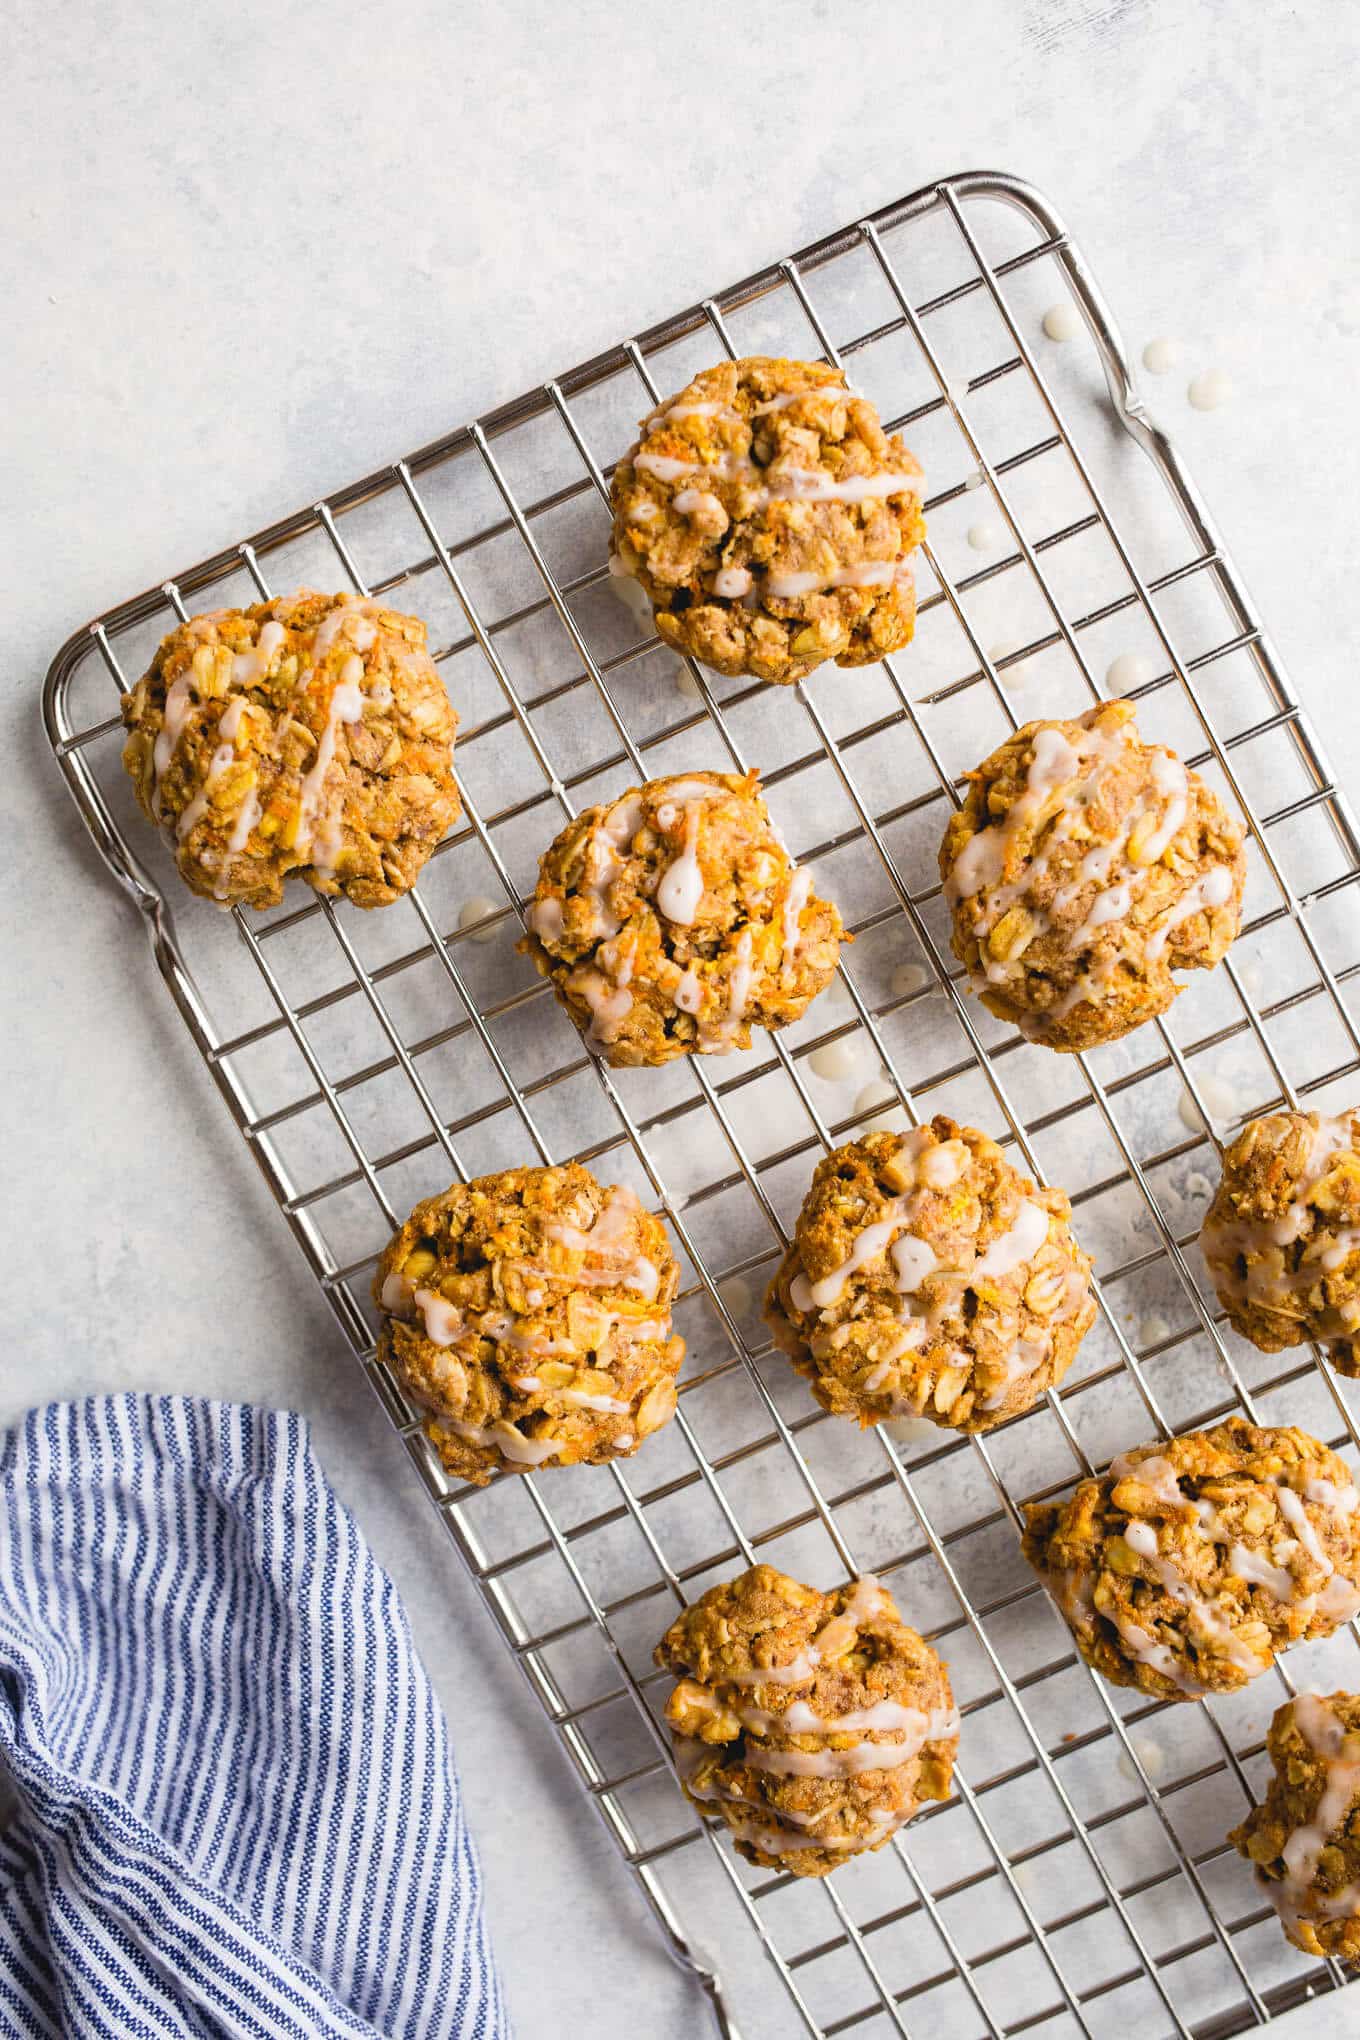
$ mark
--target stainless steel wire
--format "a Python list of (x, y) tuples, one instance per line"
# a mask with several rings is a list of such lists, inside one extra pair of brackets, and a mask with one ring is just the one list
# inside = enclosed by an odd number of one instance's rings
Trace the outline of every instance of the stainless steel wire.
[[(1207, 510), (1174, 448), (1143, 408), (1112, 316), (1081, 253), (1046, 198), (1003, 174), (970, 172), (918, 191), (104, 614), (61, 648), (43, 694), (50, 743), (105, 866), (144, 916), (161, 976), (463, 1561), (677, 1958), (695, 1977), (723, 2033), (755, 2033), (1100, 2034), (1125, 2017), (1149, 2033), (1233, 2034), (1345, 1978), (1289, 1950), (1222, 1838), (1259, 1779), (1265, 1702), (1173, 1709), (1113, 1692), (1083, 1667), (1014, 1550), (1024, 1502), (1055, 1493), (1123, 1446), (1239, 1411), (1268, 1420), (1301, 1399), (1338, 1449), (1360, 1450), (1354, 1404), (1316, 1353), (1261, 1358), (1242, 1349), (1194, 1272), (1194, 1229), (1161, 1185), (1168, 1171), (1218, 1146), (1210, 1056), (1254, 1057), (1253, 1110), (1310, 1101), (1360, 1070), (1357, 826)], [(299, 568), (442, 619), (438, 654), (461, 713), (460, 680), (476, 668), (458, 747), (465, 814), (406, 904), (407, 945), (378, 958), (358, 917), (321, 899), (236, 923), (241, 971), (213, 995), (227, 930), (171, 893), (118, 776), (118, 718), (87, 684), (92, 666), (125, 688), (155, 636), (202, 604), (263, 596)], [(949, 627), (963, 665), (919, 692), (920, 646), (885, 663), (870, 714), (841, 730), (842, 703), (814, 680), (783, 693), (688, 670), (684, 697), (658, 678), (656, 640), (599, 623), (608, 478), (627, 421), (707, 359), (788, 333), (800, 321), (802, 351), (872, 374), (890, 425), (953, 433), (968, 471), (934, 493), (919, 635)], [(1066, 1094), (1036, 1078), (1032, 1051), (978, 1014), (946, 950), (935, 875), (915, 852), (959, 798), (960, 720), (1000, 735), (1038, 707), (1025, 670), (1055, 658), (1085, 700), (1102, 696), (1102, 632), (1138, 627), (1154, 656), (1132, 692), (1153, 711), (1181, 709), (1184, 752), (1213, 773), (1250, 826), (1255, 879), (1245, 937), (1281, 960), (1271, 995), (1231, 958), (1207, 1026), (1154, 1023), (1119, 1057), (1075, 1057)], [(1101, 1265), (1099, 1350), (1037, 1411), (983, 1440), (845, 1433), (792, 1388), (738, 1294), (781, 1250), (797, 1191), (818, 1156), (885, 1108), (827, 1103), (811, 1059), (844, 1039), (868, 1047), (901, 1113), (980, 1112), (1037, 1178), (1059, 1176), (1078, 1136), (1109, 1161), (1073, 1188), (1078, 1228), (1122, 1196), (1132, 1217)], [(587, 1056), (526, 968), (487, 977), (474, 944), (518, 932), (536, 848), (600, 787), (656, 774), (702, 743), (739, 771), (758, 758), (777, 717), (783, 742), (764, 782), (823, 833), (799, 854), (879, 877), (852, 925), (867, 954), (887, 937), (929, 968), (905, 990), (848, 961), (841, 1003), (732, 1066), (699, 1063), (652, 1095)], [(376, 1361), (366, 1291), (375, 1256), (418, 1182), (570, 1157), (632, 1172), (680, 1244), (690, 1356), (668, 1442), (623, 1465), (457, 1488), (430, 1453), (417, 1412)], [(746, 1868), (674, 1788), (648, 1647), (684, 1600), (736, 1565), (815, 1549), (826, 1575), (874, 1569), (954, 1663), (965, 1721), (956, 1797), (820, 1887)], [(1152, 461), (1193, 550), (1148, 570), (1120, 471), (1107, 480), (1030, 346), (1019, 295), (1045, 275), (1083, 314), (1118, 422)], [(950, 514), (985, 501), (1004, 527), (1004, 549), (963, 572), (946, 538)], [(995, 590), (1028, 595), (1026, 642), (988, 650), (975, 605)], [(1022, 491), (1055, 460), (1076, 493), (1055, 525), (1023, 507)], [(471, 866), (500, 892), (451, 924), (441, 874)], [(1070, 554), (1103, 544), (1121, 582), (1071, 600)], [(923, 787), (875, 794), (877, 750), (897, 744), (926, 772)], [(1208, 589), (1219, 621), (1210, 643), (1183, 643), (1176, 606)], [(1129, 1329), (1128, 1294), (1156, 1283), (1181, 1320)], [(1292, 830), (1321, 826), (1324, 841), (1301, 886)], [(256, 1104), (252, 1069), (290, 1068), (285, 1096)], [(452, 1111), (439, 1079), (450, 1055), (474, 1078)], [(993, 404), (1025, 400), (1026, 444), (1012, 443)], [(1148, 1109), (1170, 1086), (1181, 1097), (1183, 1134)], [(340, 1142), (323, 1167), (300, 1135), (321, 1126)], [(758, 1989), (745, 1948), (767, 1955), (780, 1995)], [(413, 1020), (406, 1000), (430, 968), (439, 989)], [(548, 632), (566, 672), (527, 651)], [(1001, 211), (1022, 245), (992, 249)], [(1287, 1665), (1258, 1685), (1291, 1691)]]

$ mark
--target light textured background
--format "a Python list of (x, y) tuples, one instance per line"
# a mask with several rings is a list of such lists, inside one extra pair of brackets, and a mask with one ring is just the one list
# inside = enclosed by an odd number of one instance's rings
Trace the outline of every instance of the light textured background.
[[(5, 890), (6, 1119), (12, 1259), (0, 1419), (43, 1397), (131, 1384), (287, 1402), (309, 1413), (324, 1460), (399, 1583), (450, 1714), (490, 1884), (493, 1925), (523, 2034), (695, 2032), (695, 2001), (660, 1953), (624, 1876), (434, 1529), (426, 1507), (157, 986), (133, 917), (98, 874), (41, 744), (35, 702), (47, 657), (85, 615), (775, 256), (945, 171), (987, 164), (1039, 181), (1071, 219), (1135, 345), (1164, 332), (1184, 341), (1183, 369), (1153, 386), (1350, 784), (1360, 764), (1351, 627), (1356, 453), (1356, 10), (1100, 0), (969, 0), (928, 14), (896, 0), (749, 0), (745, 7), (550, 4), (184, 5), (80, 1), (13, 12), (7, 36), (6, 339), (15, 367), (5, 425), (7, 536), (3, 712), (10, 852), (24, 878)], [(1185, 381), (1207, 364), (1231, 374), (1236, 401), (1208, 417), (1187, 408)], [(1343, 2030), (1336, 2005), (1303, 2019), (1318, 2036)]]

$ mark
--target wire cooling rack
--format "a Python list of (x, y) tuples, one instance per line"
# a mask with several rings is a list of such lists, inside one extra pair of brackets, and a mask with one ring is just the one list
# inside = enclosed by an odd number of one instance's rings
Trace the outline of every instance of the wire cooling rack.
[[(727, 2034), (891, 2034), (1235, 2033), (1345, 1979), (1289, 1947), (1224, 1836), (1262, 1780), (1264, 1727), (1291, 1680), (1356, 1685), (1353, 1634), (1301, 1649), (1245, 1693), (1172, 1709), (1104, 1685), (1085, 1668), (1018, 1551), (1019, 1510), (1133, 1444), (1237, 1411), (1307, 1426), (1357, 1459), (1354, 1406), (1317, 1354), (1261, 1355), (1235, 1338), (1206, 1286), (1194, 1239), (1226, 1130), (1279, 1101), (1336, 1109), (1360, 1066), (1360, 838), (1259, 619), (1176, 452), (1141, 407), (1113, 320), (1080, 253), (1045, 199), (1005, 175), (958, 175), (892, 205), (114, 610), (70, 639), (47, 676), (45, 722), (68, 785), (109, 871), (142, 912), (163, 979), (488, 1607), (680, 1961), (691, 1968)], [(130, 800), (109, 684), (130, 685), (176, 617), (310, 583), (382, 595), (424, 617), (462, 724), (457, 755), (466, 814), (407, 900), (369, 917), (309, 896), (234, 925), (187, 895)], [(651, 402), (721, 355), (757, 350), (839, 360), (925, 462), (931, 534), (914, 646), (872, 670), (824, 668), (793, 690), (717, 680), (666, 651), (607, 585), (607, 474)], [(1227, 963), (1196, 978), (1167, 1019), (1079, 1060), (1028, 1045), (961, 994), (933, 859), (962, 774), (1020, 720), (1132, 693), (1145, 734), (1173, 744), (1243, 813), (1252, 829), (1246, 926)], [(944, 1110), (993, 1132), (1036, 1177), (1065, 1183), (1099, 1272), (1101, 1316), (1059, 1394), (982, 1440), (909, 1424), (867, 1432), (823, 1415), (765, 1338), (758, 1302), (820, 1153), (871, 1124)], [(677, 1419), (630, 1461), (457, 1487), (429, 1453), (416, 1412), (375, 1359), (368, 1285), (377, 1252), (413, 1200), (492, 1167), (573, 1157), (637, 1189), (667, 1216), (685, 1267), (677, 1318), (689, 1347)], [(682, 1799), (669, 1768), (651, 1647), (683, 1601), (757, 1558), (821, 1585), (873, 1569), (948, 1659), (965, 1719), (955, 1797), (820, 1885), (746, 1867)], [(513, 946), (539, 852), (577, 808), (663, 771), (763, 767), (771, 808), (856, 932), (839, 980), (801, 1024), (731, 1059), (613, 1074), (596, 1063)], [(1035, 336), (1055, 297), (1080, 308), (1083, 343), (1059, 349)]]

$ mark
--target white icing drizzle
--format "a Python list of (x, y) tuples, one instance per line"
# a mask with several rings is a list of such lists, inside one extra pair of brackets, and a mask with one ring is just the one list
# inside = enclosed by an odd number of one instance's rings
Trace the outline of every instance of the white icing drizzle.
[[(1277, 1545), (1275, 1561), (1234, 1539), (1210, 1500), (1193, 1501), (1182, 1494), (1174, 1467), (1163, 1454), (1136, 1461), (1122, 1454), (1110, 1464), (1112, 1486), (1131, 1479), (1146, 1487), (1183, 1522), (1192, 1519), (1202, 1536), (1224, 1547), (1228, 1570), (1281, 1603), (1298, 1607), (1306, 1620), (1316, 1611), (1338, 1623), (1360, 1610), (1360, 1590), (1334, 1568), (1298, 1493), (1279, 1476), (1269, 1477), (1280, 1514), (1296, 1534)], [(1172, 1599), (1183, 1607), (1226, 1660), (1253, 1678), (1263, 1669), (1260, 1659), (1237, 1639), (1231, 1623), (1162, 1550), (1156, 1525), (1132, 1518), (1122, 1531), (1123, 1541), (1147, 1566)], [(1150, 1665), (1187, 1692), (1202, 1691), (1168, 1646), (1157, 1644), (1150, 1634), (1125, 1617), (1111, 1617), (1134, 1658)], [(1354, 1488), (1319, 1477), (1305, 1482), (1304, 1496), (1343, 1521), (1351, 1515), (1360, 1499)], [(1301, 1594), (1299, 1581), (1280, 1560), (1301, 1548), (1325, 1576), (1322, 1592)], [(1086, 1614), (1093, 1614), (1089, 1581), (1083, 1581)], [(1065, 1601), (1069, 1619), (1073, 1619), (1071, 1604)]]
[(1184, 823), (1187, 811), (1189, 789), (1188, 776), (1182, 762), (1173, 754), (1157, 749), (1152, 755), (1149, 768), (1154, 787), (1168, 804), (1161, 826), (1150, 836), (1145, 848), (1148, 865), (1157, 863)]
[(896, 1288), (907, 1294), (915, 1293), (931, 1275), (937, 1272), (941, 1265), (936, 1255), (927, 1242), (910, 1233), (904, 1233), (894, 1242), (889, 1251), (896, 1273)]
[(688, 926), (693, 923), (703, 896), (704, 886), (697, 850), (701, 803), (696, 800), (686, 804), (684, 849), (663, 873), (656, 888), (655, 900), (660, 913), (677, 925)]
[[(1201, 1231), (1201, 1246), (1220, 1296), (1244, 1297), (1272, 1308), (1288, 1304), (1293, 1295), (1313, 1288), (1320, 1272), (1332, 1272), (1360, 1242), (1360, 1236), (1347, 1229), (1333, 1232), (1321, 1213), (1296, 1269), (1287, 1268), (1281, 1255), (1261, 1249), (1285, 1248), (1299, 1240), (1309, 1217), (1311, 1196), (1330, 1170), (1337, 1153), (1353, 1151), (1351, 1112), (1332, 1116), (1318, 1115), (1306, 1166), (1285, 1215), (1274, 1222), (1207, 1217)], [(1336, 1336), (1350, 1329), (1342, 1313), (1328, 1308), (1314, 1329), (1322, 1337)], [(1243, 1274), (1236, 1266), (1239, 1254), (1249, 1262)]]
[(561, 941), (564, 934), (564, 917), (562, 903), (555, 898), (546, 897), (534, 902), (527, 912), (526, 919), (530, 930), (546, 944), (550, 945)]
[(706, 1052), (722, 1053), (729, 1049), (748, 1010), (754, 978), (754, 966), (752, 961), (753, 931), (746, 927), (738, 939), (729, 984), (728, 1006), (725, 1016), (716, 1026), (701, 1023), (699, 1031), (699, 1045)]
[(645, 429), (649, 431), (656, 429), (667, 420), (719, 416), (739, 423), (743, 422), (741, 414), (725, 403), (717, 400), (689, 400), (682, 398), (669, 405), (656, 411), (645, 421)]
[(450, 1431), (465, 1441), (481, 1447), (496, 1448), (505, 1459), (517, 1464), (537, 1466), (556, 1456), (561, 1448), (561, 1440), (528, 1440), (508, 1420), (500, 1420), (490, 1427), (484, 1427), (454, 1418), (439, 1419), (439, 1427)]
[(792, 599), (816, 592), (830, 591), (844, 586), (861, 587), (890, 585), (896, 577), (897, 563), (893, 561), (864, 561), (833, 570), (828, 575), (817, 571), (791, 572), (768, 575), (765, 582), (765, 595), (775, 599)]
[(421, 1317), (426, 1337), (440, 1347), (452, 1347), (467, 1330), (464, 1312), (434, 1291), (424, 1288), (416, 1288), (413, 1293), (413, 1300)]
[(900, 494), (925, 495), (925, 476), (919, 473), (884, 471), (869, 475), (854, 475), (838, 482), (819, 470), (796, 467), (761, 468), (742, 453), (727, 451), (706, 460), (691, 460), (642, 451), (634, 455), (634, 468), (665, 483), (696, 477), (744, 482), (759, 505), (788, 500), (853, 502), (887, 499)]
[(711, 517), (716, 515), (726, 521), (726, 512), (719, 498), (706, 491), (695, 488), (688, 488), (678, 491), (672, 499), (672, 506), (683, 515), (702, 513)]
[(678, 1010), (694, 1016), (700, 1011), (703, 999), (703, 984), (691, 965), (681, 975), (671, 994), (673, 1002)]
[(1197, 913), (1224, 905), (1231, 897), (1233, 889), (1233, 874), (1226, 865), (1213, 867), (1185, 892), (1181, 899), (1162, 916), (1146, 941), (1145, 954), (1149, 960), (1156, 960), (1164, 951), (1174, 928)]
[(753, 416), (758, 417), (781, 411), (799, 403), (827, 399), (847, 402), (853, 392), (837, 383), (826, 383), (810, 389), (797, 391), (787, 391), (754, 406)]
[(257, 684), (266, 677), (275, 655), (284, 642), (286, 634), (284, 626), (273, 618), (263, 623), (255, 646), (249, 650), (235, 654), (232, 663), (232, 685), (242, 688)]
[(1321, 1855), (1341, 1826), (1360, 1791), (1360, 1755), (1345, 1755), (1348, 1731), (1325, 1698), (1316, 1694), (1301, 1694), (1292, 1701), (1293, 1721), (1308, 1746), (1324, 1760), (1323, 1784), (1311, 1818), (1294, 1829), (1281, 1851), (1286, 1873), (1282, 1880), (1262, 1880), (1283, 1922), (1295, 1925), (1303, 1918), (1347, 1918), (1360, 1914), (1360, 1880), (1331, 1895), (1312, 1889)]
[(214, 751), (202, 786), (183, 810), (175, 826), (177, 840), (183, 842), (208, 808), (211, 787), (226, 769), (235, 763), (235, 752), (232, 743), (219, 744)]
[[(301, 853), (309, 848), (316, 833), (318, 813), (323, 799), (325, 778), (334, 757), (338, 730), (342, 723), (352, 725), (363, 720), (364, 696), (356, 678), (344, 677), (334, 687), (314, 761), (301, 782), (297, 847)], [(356, 658), (353, 662), (362, 676), (362, 665)], [(346, 663), (345, 674), (350, 674), (350, 663)]]
[(604, 1047), (616, 1039), (619, 1028), (633, 1006), (633, 995), (628, 989), (614, 985), (598, 970), (588, 966), (582, 966), (572, 972), (566, 980), (567, 988), (582, 998), (591, 1011), (592, 1019), (586, 1037), (588, 1045), (594, 1048)]
[(161, 785), (172, 759), (180, 737), (191, 716), (194, 705), (194, 671), (190, 666), (168, 687), (162, 717), (162, 726), (153, 744), (153, 810), (158, 816), (161, 811)]
[(1025, 787), (1003, 819), (975, 832), (960, 852), (945, 883), (945, 896), (951, 905), (986, 888), (1001, 886), (1012, 841), (1036, 818), (1051, 795), (1079, 775), (1081, 758), (1061, 730), (1046, 726), (1035, 733)]
[[(985, 938), (1013, 903), (1033, 887), (1057, 846), (1070, 840), (1072, 819), (1095, 800), (1104, 768), (1116, 764), (1136, 738), (1131, 721), (1109, 731), (1094, 726), (1099, 709), (1082, 718), (1072, 738), (1049, 725), (1036, 732), (1024, 788), (1004, 816), (976, 832), (965, 842), (944, 885), (949, 905), (988, 892), (977, 926), (982, 958), (970, 971), (975, 990), (1008, 980), (1023, 965), (990, 955)], [(1107, 925), (1116, 924), (1115, 950), (1076, 974), (1060, 1001), (1020, 1024), (1029, 1038), (1040, 1038), (1079, 1004), (1099, 1001), (1107, 991), (1125, 943), (1116, 925), (1127, 921), (1139, 892), (1186, 822), (1190, 785), (1186, 766), (1170, 752), (1152, 748), (1147, 767), (1153, 791), (1132, 807), (1116, 838), (1084, 853), (1075, 877), (1054, 891), (1053, 911), (1065, 912), (1086, 885), (1100, 887), (1084, 919), (1065, 939), (1066, 953), (1079, 959)], [(1152, 962), (1161, 956), (1175, 927), (1199, 911), (1227, 904), (1234, 886), (1230, 865), (1213, 866), (1160, 916), (1145, 938), (1145, 954)], [(1012, 880), (1006, 877), (1012, 852), (1024, 832), (1039, 825), (1055, 793), (1065, 797), (1043, 841)], [(1127, 856), (1133, 828), (1151, 814), (1159, 818), (1139, 847), (1136, 865)], [(1030, 907), (1037, 935), (1047, 933), (1051, 924), (1047, 912)]]
[(980, 1408), (989, 1411), (999, 1408), (1004, 1404), (1010, 1389), (1017, 1380), (1027, 1379), (1040, 1369), (1051, 1356), (1052, 1340), (1046, 1335), (1040, 1340), (1018, 1339), (1005, 1357), (1002, 1375), (996, 1386), (980, 1401)]
[[(262, 809), (258, 788), (252, 784), (247, 790), (227, 842), (227, 857), (239, 856), (246, 848), (250, 834), (260, 820)], [(228, 890), (226, 860), (214, 886), (215, 895), (219, 900), (226, 899)]]
[(1024, 1200), (1009, 1230), (993, 1242), (975, 1263), (970, 1273), (972, 1278), (1004, 1276), (1031, 1259), (1047, 1239), (1049, 1220), (1047, 1212), (1030, 1200)]
[(781, 912), (781, 975), (791, 969), (797, 962), (801, 938), (801, 919), (808, 903), (812, 887), (812, 872), (808, 869), (795, 865), (790, 875), (788, 887)]
[(749, 1671), (727, 1673), (723, 1675), (725, 1682), (736, 1685), (769, 1685), (781, 1687), (799, 1685), (812, 1679), (820, 1662), (820, 1654), (814, 1642), (798, 1653), (786, 1666), (754, 1668)]
[(584, 1256), (599, 1257), (606, 1265), (598, 1269), (581, 1268), (574, 1273), (573, 1280), (605, 1286), (615, 1285), (634, 1290), (648, 1300), (655, 1297), (659, 1284), (659, 1272), (649, 1259), (633, 1251), (620, 1263), (617, 1249), (628, 1245), (640, 1207), (634, 1192), (619, 1184), (609, 1188), (603, 1207), (586, 1231), (564, 1221), (552, 1221), (544, 1227), (546, 1238)]
[[(799, 1312), (827, 1311), (839, 1302), (849, 1277), (886, 1251), (894, 1268), (894, 1288), (910, 1299), (932, 1278), (943, 1278), (941, 1292), (922, 1313), (908, 1308), (898, 1320), (903, 1336), (896, 1351), (868, 1372), (861, 1385), (868, 1394), (877, 1393), (887, 1381), (893, 1362), (935, 1334), (973, 1281), (1002, 1278), (1028, 1263), (1048, 1239), (1049, 1214), (1030, 1198), (1023, 1199), (1008, 1228), (965, 1268), (943, 1265), (930, 1245), (908, 1229), (919, 1207), (920, 1191), (886, 1201), (883, 1216), (860, 1230), (845, 1261), (814, 1283), (801, 1268), (790, 1284), (790, 1301)], [(927, 1145), (930, 1130), (920, 1127), (905, 1137), (907, 1146), (926, 1188), (947, 1188), (967, 1165), (967, 1151), (956, 1142)], [(1051, 1335), (1040, 1341), (1019, 1340), (1006, 1356), (1002, 1377), (978, 1406), (989, 1410), (1001, 1407), (1012, 1383), (1037, 1371), (1052, 1353)], [(947, 1364), (966, 1368), (971, 1364), (967, 1355), (951, 1347)], [(1081, 1291), (1075, 1284), (1069, 1294), (1079, 1300)], [(1063, 1317), (1068, 1314), (1068, 1298), (1064, 1298)]]

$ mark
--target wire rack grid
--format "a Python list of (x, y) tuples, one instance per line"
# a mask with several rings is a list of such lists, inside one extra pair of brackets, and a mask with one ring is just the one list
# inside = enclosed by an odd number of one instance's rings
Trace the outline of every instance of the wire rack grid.
[[(1017, 1551), (1022, 1503), (1059, 1492), (1123, 1447), (1231, 1413), (1303, 1423), (1358, 1461), (1355, 1408), (1316, 1352), (1263, 1356), (1235, 1338), (1204, 1281), (1193, 1244), (1221, 1137), (1232, 1121), (1282, 1102), (1336, 1108), (1360, 1065), (1357, 827), (1195, 487), (1139, 400), (1121, 338), (1085, 261), (1047, 200), (1012, 177), (972, 172), (920, 190), (108, 613), (70, 639), (50, 668), (43, 705), (52, 748), (106, 867), (142, 912), (164, 981), (498, 1627), (661, 1926), (727, 2034), (976, 2034), (1237, 2033), (1345, 1978), (1289, 1948), (1224, 1836), (1261, 1780), (1264, 1728), (1292, 1676), (1355, 1684), (1352, 1633), (1306, 1648), (1244, 1693), (1176, 1709), (1103, 1686), (1086, 1668)], [(123, 782), (107, 685), (126, 687), (177, 616), (336, 579), (425, 616), (456, 707), (464, 817), (405, 902), (368, 918), (315, 898), (234, 924), (184, 895)], [(915, 644), (857, 675), (826, 668), (790, 691), (720, 680), (669, 652), (613, 596), (604, 567), (609, 469), (645, 408), (717, 356), (762, 350), (839, 361), (926, 460), (930, 528)], [(1137, 698), (1141, 724), (1210, 777), (1250, 825), (1248, 916), (1232, 957), (1160, 1022), (1085, 1058), (1059, 1058), (1023, 1042), (967, 999), (950, 956), (933, 853), (966, 769), (1028, 715), (1071, 712), (1114, 690)], [(941, 1110), (987, 1128), (1039, 1179), (1064, 1182), (1099, 1271), (1100, 1319), (1060, 1392), (981, 1440), (910, 1424), (861, 1433), (817, 1410), (762, 1331), (758, 1304), (818, 1155), (859, 1131)], [(676, 1319), (689, 1344), (677, 1419), (633, 1461), (459, 1487), (438, 1466), (415, 1410), (375, 1358), (368, 1280), (386, 1236), (415, 1198), (495, 1166), (572, 1158), (633, 1185), (667, 1216), (685, 1268)], [(578, 807), (663, 771), (755, 764), (801, 859), (814, 860), (856, 936), (836, 984), (800, 1024), (723, 1063), (613, 1073), (595, 1061), (513, 948), (539, 851)], [(955, 1797), (820, 1885), (749, 1868), (681, 1799), (671, 1771), (650, 1647), (683, 1602), (758, 1557), (820, 1584), (872, 1569), (948, 1659), (965, 1719)], [(1056, 292), (1076, 302), (1092, 345), (1036, 357), (1027, 336)], [(771, 1993), (748, 1953), (758, 1943), (784, 1988)]]

